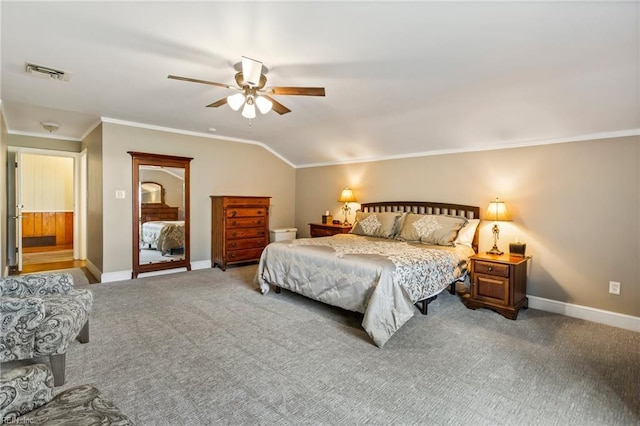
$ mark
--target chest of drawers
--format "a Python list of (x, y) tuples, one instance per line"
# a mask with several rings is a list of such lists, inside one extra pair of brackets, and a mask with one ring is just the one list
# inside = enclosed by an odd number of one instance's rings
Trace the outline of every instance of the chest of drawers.
[(268, 214), (270, 201), (270, 197), (239, 196), (211, 196), (212, 204), (211, 245), (211, 259), (212, 267), (218, 266), (225, 271), (227, 265), (241, 263), (258, 261), (264, 248), (268, 244), (269, 230), (269, 218)]

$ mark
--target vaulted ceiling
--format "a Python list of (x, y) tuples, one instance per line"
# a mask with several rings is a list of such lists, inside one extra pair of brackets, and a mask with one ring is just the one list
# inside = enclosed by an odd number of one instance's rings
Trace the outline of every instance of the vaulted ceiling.
[[(302, 166), (553, 142), (592, 137), (639, 134), (640, 4), (636, 2), (232, 2), (1, 2), (1, 99), (9, 133), (80, 139), (100, 120), (155, 126), (234, 140), (260, 142), (294, 166)], [(293, 111), (286, 115), (269, 112), (250, 121), (228, 107), (205, 108), (210, 103), (233, 93), (230, 89), (167, 79), (172, 74), (234, 85), (235, 65), (244, 55), (261, 61), (268, 69), (268, 85), (325, 87), (326, 97), (277, 96), (277, 100)], [(27, 62), (71, 72), (69, 82), (35, 77), (24, 70)], [(52, 136), (41, 128), (40, 121), (57, 121), (61, 128)]]

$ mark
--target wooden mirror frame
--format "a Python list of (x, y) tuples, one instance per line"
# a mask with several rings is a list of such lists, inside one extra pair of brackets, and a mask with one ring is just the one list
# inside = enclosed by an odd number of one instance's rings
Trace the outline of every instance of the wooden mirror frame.
[[(189, 170), (190, 162), (193, 158), (173, 156), (157, 154), (128, 151), (132, 158), (132, 229), (133, 233), (132, 242), (132, 279), (137, 278), (138, 274), (155, 271), (185, 267), (189, 271), (191, 270), (190, 259), (190, 176)], [(184, 168), (184, 174), (184, 254), (183, 259), (172, 261), (144, 264), (140, 264), (140, 211), (139, 172), (140, 167), (145, 165), (165, 167)]]

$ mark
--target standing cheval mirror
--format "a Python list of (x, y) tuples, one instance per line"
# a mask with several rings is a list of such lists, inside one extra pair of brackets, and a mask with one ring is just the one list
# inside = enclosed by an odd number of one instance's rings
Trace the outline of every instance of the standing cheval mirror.
[(191, 270), (190, 260), (189, 191), (189, 169), (191, 158), (128, 151), (132, 158), (132, 199), (133, 204), (132, 227), (133, 231), (132, 246), (132, 278), (137, 278), (139, 273), (178, 268), (184, 268)]

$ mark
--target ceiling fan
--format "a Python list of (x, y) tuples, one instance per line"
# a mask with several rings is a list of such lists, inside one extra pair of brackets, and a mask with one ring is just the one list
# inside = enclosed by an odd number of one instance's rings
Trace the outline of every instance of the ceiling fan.
[(256, 116), (256, 106), (264, 115), (272, 109), (279, 114), (285, 114), (292, 111), (269, 95), (291, 95), (314, 96), (325, 96), (325, 89), (321, 87), (281, 87), (277, 86), (265, 87), (267, 79), (265, 75), (266, 71), (263, 67), (262, 62), (242, 56), (241, 69), (235, 76), (237, 86), (191, 78), (169, 75), (169, 79), (179, 80), (217, 86), (239, 91), (238, 93), (228, 96), (210, 104), (206, 107), (217, 107), (227, 104), (236, 111), (243, 107), (242, 115), (250, 119)]

